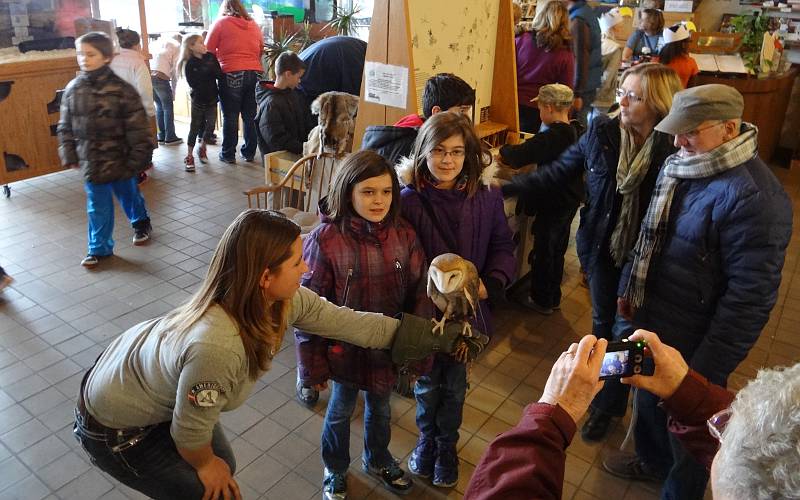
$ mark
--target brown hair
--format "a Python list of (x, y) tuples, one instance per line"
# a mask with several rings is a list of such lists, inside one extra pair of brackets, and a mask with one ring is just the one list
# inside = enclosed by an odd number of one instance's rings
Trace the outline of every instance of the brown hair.
[(75, 40), (75, 44), (78, 49), (80, 44), (88, 44), (101, 53), (103, 57), (108, 59), (113, 58), (113, 43), (110, 37), (106, 33), (100, 32), (90, 32), (81, 36)]
[(465, 148), (465, 155), (462, 172), (457, 180), (465, 180), (467, 196), (471, 197), (479, 190), (481, 172), (491, 163), (491, 155), (482, 146), (480, 141), (475, 133), (472, 122), (466, 117), (459, 113), (447, 112), (440, 112), (427, 119), (419, 130), (415, 143), (413, 155), (413, 183), (418, 189), (426, 182), (426, 178), (433, 179), (432, 175), (428, 168), (427, 161), (428, 156), (434, 148), (452, 136), (457, 135), (463, 137)]
[(116, 31), (118, 41), (121, 48), (130, 49), (141, 43), (141, 38), (139, 34), (135, 31), (128, 29), (122, 28), (118, 28)]
[(291, 256), (292, 245), (300, 235), (300, 227), (277, 212), (258, 209), (249, 209), (242, 212), (225, 231), (212, 257), (206, 276), (199, 289), (187, 303), (175, 309), (167, 316), (166, 326), (176, 332), (183, 332), (191, 327), (215, 304), (219, 304), (237, 326), (247, 358), (250, 379), (256, 379), (260, 373), (268, 368), (269, 362), (280, 348), (287, 325), (290, 300), (268, 302), (259, 283), (265, 270), (273, 272)]
[(398, 217), (400, 210), (400, 187), (396, 174), (389, 162), (379, 154), (371, 150), (362, 150), (348, 156), (333, 175), (327, 201), (328, 215), (336, 222), (342, 222), (344, 217), (357, 215), (352, 205), (352, 194), (354, 186), (358, 183), (371, 178), (389, 174), (392, 182), (392, 201), (386, 218), (393, 221)]
[(220, 6), (219, 13), (223, 16), (232, 16), (239, 17), (246, 20), (253, 20), (243, 6), (240, 0), (223, 0)]
[(658, 9), (646, 8), (648, 9), (641, 10), (639, 15), (640, 19), (640, 28), (648, 34), (652, 36), (662, 33), (665, 22), (662, 12)]
[(289, 71), (294, 75), (306, 69), (306, 65), (295, 52), (289, 51), (280, 54), (275, 61), (275, 75), (281, 75), (287, 71)]
[(674, 94), (684, 88), (676, 72), (671, 68), (658, 63), (645, 63), (631, 67), (623, 73), (619, 81), (621, 86), (628, 76), (639, 75), (643, 101), (661, 120), (668, 114), (671, 107)]
[(539, 9), (538, 8), (535, 16), (532, 27), (534, 31), (537, 46), (550, 51), (566, 46), (571, 38), (569, 27), (569, 16), (566, 8), (560, 1), (552, 0)]

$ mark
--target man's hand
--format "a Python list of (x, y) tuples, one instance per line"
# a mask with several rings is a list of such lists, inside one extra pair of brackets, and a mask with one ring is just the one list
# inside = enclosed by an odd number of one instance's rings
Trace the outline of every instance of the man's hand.
[(577, 422), (587, 410), (591, 401), (604, 384), (599, 379), (600, 368), (606, 351), (607, 343), (605, 339), (598, 340), (594, 335), (587, 335), (581, 339), (579, 343), (573, 343), (566, 352), (562, 353), (552, 368), (539, 402), (554, 405), (558, 404)]
[(482, 279), (480, 280), (479, 281), (479, 285), (478, 296), (480, 300), (484, 300), (488, 298), (488, 291)]
[(197, 474), (205, 489), (203, 500), (215, 500), (219, 499), (230, 500), (241, 500), (241, 494), (237, 483), (233, 478), (229, 467), (227, 463), (219, 457), (215, 455), (205, 464), (196, 469)]
[(645, 340), (648, 348), (651, 353), (655, 364), (655, 373), (651, 376), (636, 375), (622, 379), (620, 382), (644, 389), (658, 396), (662, 399), (666, 399), (673, 395), (678, 388), (688, 372), (689, 368), (679, 351), (661, 342), (656, 334), (647, 330), (638, 329), (628, 339), (632, 341)]
[(583, 106), (583, 102), (582, 98), (578, 97), (574, 97), (573, 107), (575, 111), (579, 111), (582, 110)]

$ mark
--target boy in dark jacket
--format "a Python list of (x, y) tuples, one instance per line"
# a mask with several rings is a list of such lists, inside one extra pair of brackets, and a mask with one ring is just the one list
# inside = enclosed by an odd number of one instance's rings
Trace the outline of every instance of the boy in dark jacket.
[(116, 196), (134, 228), (133, 245), (143, 245), (149, 240), (152, 228), (137, 182), (137, 176), (150, 165), (155, 142), (148, 119), (137, 91), (113, 72), (109, 66), (113, 53), (113, 46), (109, 36), (93, 31), (76, 39), (77, 57), (81, 72), (67, 86), (62, 98), (58, 128), (59, 152), (62, 164), (66, 167), (82, 169), (84, 174), (89, 228), (88, 254), (80, 263), (85, 267), (94, 268), (100, 259), (113, 255), (114, 242), (112, 236), (114, 220), (113, 196)]
[(394, 165), (403, 157), (410, 157), (418, 131), (426, 119), (437, 113), (443, 111), (451, 111), (460, 113), (471, 118), (471, 112), (475, 102), (475, 91), (462, 79), (452, 73), (440, 73), (427, 80), (423, 95), (423, 117), (416, 114), (407, 115), (392, 126), (385, 125), (367, 126), (362, 142), (362, 149), (374, 150)]
[[(571, 224), (583, 195), (584, 190), (582, 178), (577, 176), (568, 184), (566, 192), (554, 192), (548, 197), (534, 197), (525, 187), (525, 176), (519, 176), (503, 188), (503, 195), (508, 196), (518, 196), (525, 212), (536, 217), (531, 228), (534, 235), (534, 247), (529, 258), (532, 265), (530, 275), (530, 295), (522, 301), (523, 305), (547, 316), (559, 307), (565, 254), (568, 244)], [(537, 98), (543, 129), (530, 139), (519, 145), (504, 145), (499, 151), (501, 161), (516, 169), (535, 162), (539, 169), (547, 168), (547, 164), (557, 159), (563, 151), (576, 142), (584, 128), (575, 120), (568, 120), (574, 96), (572, 91), (568, 86), (560, 84), (550, 84), (541, 87)]]
[(276, 82), (262, 82), (257, 89), (259, 106), (256, 117), (259, 147), (263, 156), (275, 151), (286, 150), (296, 154), (302, 153), (302, 147), (313, 125), (310, 113), (301, 94), (296, 89), (305, 71), (305, 64), (294, 52), (285, 52), (278, 57), (275, 63)]

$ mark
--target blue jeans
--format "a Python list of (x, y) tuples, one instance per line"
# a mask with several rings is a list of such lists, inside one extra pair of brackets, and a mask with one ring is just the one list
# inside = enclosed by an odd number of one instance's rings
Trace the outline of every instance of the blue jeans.
[(458, 362), (448, 356), (438, 355), (429, 374), (418, 379), (414, 389), (415, 396), (417, 403), (416, 422), (421, 436), (435, 439), (439, 449), (455, 448), (459, 438), (458, 430), (461, 426), (467, 385), (466, 376), (466, 365)]
[(157, 140), (171, 142), (179, 139), (175, 133), (174, 120), (173, 101), (174, 97), (170, 82), (153, 76), (152, 81), (154, 102), (155, 106), (158, 131)]
[(223, 125), (222, 129), (223, 139), (220, 157), (228, 159), (235, 159), (236, 148), (238, 141), (238, 119), (241, 114), (243, 126), (244, 143), (241, 148), (241, 153), (244, 158), (252, 159), (255, 155), (257, 144), (257, 137), (255, 119), (257, 108), (255, 90), (259, 74), (255, 71), (237, 71), (224, 74), (219, 81), (220, 102), (223, 116)]
[[(325, 467), (334, 472), (345, 473), (351, 461), (349, 452), (350, 432), (350, 422), (360, 390), (348, 384), (333, 382), (331, 394), (323, 426), (321, 439), (322, 457)], [(364, 425), (364, 455), (369, 464), (379, 468), (387, 466), (394, 460), (388, 449), (391, 435), (390, 424), (391, 416), (390, 395), (380, 396), (364, 391), (365, 404)]]
[[(112, 433), (105, 436), (90, 431), (83, 427), (76, 421), (74, 428), (74, 433), (93, 464), (122, 483), (150, 497), (158, 499), (202, 499), (204, 492), (204, 487), (198, 477), (195, 469), (181, 457), (170, 434), (171, 421), (152, 426), (142, 441), (121, 451), (112, 451), (112, 447), (133, 437), (124, 433), (118, 437)], [(211, 445), (214, 453), (228, 464), (233, 474), (236, 467), (234, 454), (219, 422), (213, 429)]]
[(103, 184), (96, 184), (86, 181), (84, 185), (87, 198), (88, 233), (88, 251), (89, 255), (103, 256), (112, 255), (114, 244), (112, 236), (114, 224), (114, 213), (113, 198), (115, 194), (134, 229), (150, 227), (150, 220), (145, 205), (144, 199), (140, 193), (136, 178), (132, 178)]
[(659, 474), (667, 475), (661, 493), (662, 500), (702, 500), (709, 476), (704, 466), (687, 453), (681, 442), (668, 431), (666, 413), (658, 404), (661, 398), (641, 389), (636, 392), (636, 400), (638, 407), (638, 416), (634, 432), (637, 454), (649, 468)]

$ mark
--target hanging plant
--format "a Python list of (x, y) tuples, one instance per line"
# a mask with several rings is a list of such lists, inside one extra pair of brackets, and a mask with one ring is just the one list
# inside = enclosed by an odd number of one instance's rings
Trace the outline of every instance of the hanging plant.
[(759, 15), (759, 12), (754, 15), (746, 15), (746, 14), (735, 16), (730, 21), (736, 33), (742, 33), (742, 42), (740, 48), (740, 52), (745, 65), (750, 74), (757, 75), (760, 71), (760, 56), (764, 34), (769, 30), (770, 24), (770, 19), (766, 16)]
[(356, 15), (360, 13), (361, 9), (355, 2), (350, 9), (345, 9), (337, 6), (333, 19), (325, 25), (325, 29), (330, 29), (343, 36), (354, 36), (357, 28)]

